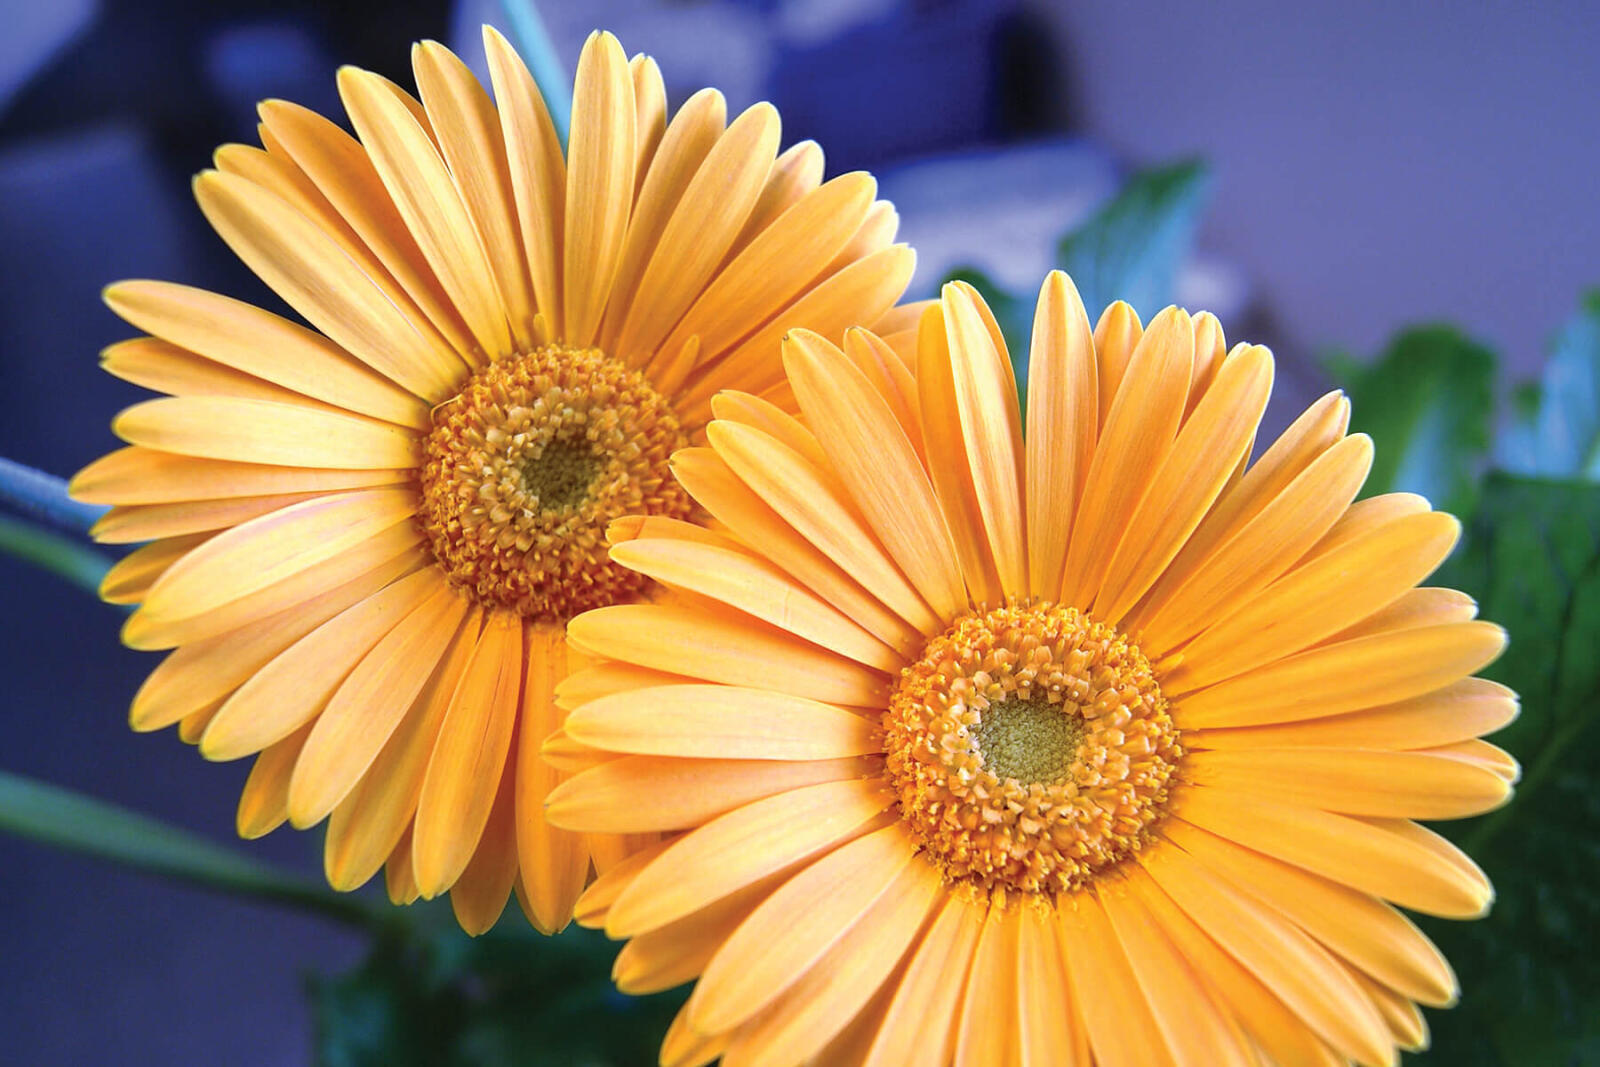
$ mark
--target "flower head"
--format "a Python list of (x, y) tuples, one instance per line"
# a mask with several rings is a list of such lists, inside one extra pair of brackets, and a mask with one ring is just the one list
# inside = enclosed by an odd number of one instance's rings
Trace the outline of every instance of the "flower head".
[(359, 141), (316, 113), (276, 100), (260, 106), (262, 148), (226, 145), (194, 185), (203, 212), (231, 248), (313, 328), (214, 293), (155, 281), (124, 282), (107, 290), (110, 307), (147, 334), (105, 352), (108, 371), (171, 396), (131, 407), (113, 425), (129, 446), (89, 466), (72, 484), (78, 499), (115, 505), (96, 529), (103, 541), (150, 541), (112, 571), (107, 598), (139, 604), (124, 633), (136, 649), (174, 649), (134, 698), (132, 724), (143, 731), (174, 724), (212, 760), (258, 754), (239, 808), (239, 832), (256, 837), (287, 821), (302, 829), (329, 818), (325, 867), (333, 886), (353, 889), (384, 867), (397, 901), (447, 892), (468, 930), (490, 926), (514, 888), (539, 928), (563, 927), (581, 887), (640, 843), (621, 835), (560, 832), (543, 821), (543, 800), (559, 778), (537, 755), (559, 718), (551, 691), (583, 657), (567, 649), (562, 626), (577, 611), (652, 596), (649, 579), (607, 558), (607, 524), (630, 514), (670, 525), (694, 506), (667, 470), (671, 453), (698, 438), (723, 388), (755, 393), (752, 411), (792, 404), (777, 353), (783, 331), (803, 326), (837, 338), (848, 324), (873, 321), (911, 341), (916, 309), (893, 311), (913, 269), (910, 250), (892, 243), (896, 217), (865, 173), (821, 181), (822, 155), (809, 141), (779, 154), (779, 116), (761, 103), (728, 122), (720, 93), (698, 92), (670, 119), (657, 65), (601, 33), (587, 41), (577, 72), (570, 148), (564, 152), (527, 68), (498, 34), (485, 30), (494, 99), (444, 47), (422, 43), (413, 54), (420, 101), (374, 73), (342, 69), (338, 85)]
[(1516, 714), (1514, 694), (1470, 675), (1498, 655), (1505, 637), (1458, 592), (1418, 586), (1455, 545), (1458, 522), (1406, 493), (1355, 501), (1373, 456), (1367, 437), (1347, 434), (1348, 402), (1330, 393), (1249, 464), (1274, 369), (1265, 348), (1226, 345), (1215, 317), (1167, 308), (1144, 329), (1127, 305), (1112, 305), (1093, 330), (1070, 280), (1056, 272), (1045, 281), (1035, 319), (1025, 420), (1000, 331), (976, 292), (957, 283), (922, 317), (913, 369), (869, 331), (850, 331), (842, 349), (808, 330), (791, 331), (783, 355), (801, 417), (751, 417), (747, 399), (724, 397), (703, 446), (677, 452), (673, 472), (716, 525), (619, 524), (611, 558), (673, 589), (671, 600), (593, 610), (571, 621), (569, 641), (597, 660), (557, 690), (571, 714), (545, 750), (576, 775), (550, 794), (553, 822), (596, 832), (668, 835), (601, 877), (578, 903), (579, 919), (628, 940), (614, 970), (622, 989), (645, 992), (699, 978), (663, 1049), (663, 1062), (938, 1064), (1385, 1063), (1427, 1039), (1417, 1004), (1447, 1005), (1457, 993), (1448, 963), (1393, 905), (1460, 919), (1484, 912), (1492, 890), (1468, 857), (1412, 820), (1472, 816), (1506, 801), (1516, 765), (1479, 738)]

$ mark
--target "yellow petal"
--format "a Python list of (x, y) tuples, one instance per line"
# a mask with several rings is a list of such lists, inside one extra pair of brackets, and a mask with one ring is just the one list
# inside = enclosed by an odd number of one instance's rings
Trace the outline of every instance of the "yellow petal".
[(298, 730), (267, 747), (255, 760), (242, 792), (236, 816), (236, 828), (241, 838), (252, 839), (262, 837), (284, 823), (288, 817), (288, 791), (293, 768), (311, 728), (309, 723)]
[(170, 725), (205, 705), (221, 702), (288, 647), (342, 611), (378, 592), (414, 568), (413, 561), (400, 557), (356, 575), (283, 611), (239, 628), (187, 644), (170, 654), (148, 677), (133, 699), (129, 725), (142, 732)]
[(637, 876), (611, 905), (606, 918), (606, 933), (613, 938), (628, 937), (666, 925), (790, 865), (854, 839), (879, 823), (877, 817), (894, 799), (878, 782), (852, 779), (804, 787), (759, 800), (720, 817), (679, 838)]
[[(315, 399), (237, 370), (154, 337), (138, 337), (109, 346), (101, 352), (101, 367), (114, 376), (143, 388), (176, 396), (225, 396), (268, 401), (311, 408), (320, 411), (345, 414), (347, 409)], [(422, 404), (417, 398), (403, 393), (406, 404)], [(416, 426), (417, 419), (407, 424)]]
[[(388, 193), (366, 149), (340, 126), (311, 110), (280, 100), (268, 100), (258, 106), (264, 128), (310, 179), (358, 238), (359, 246), (341, 245), (393, 304), (411, 321), (429, 346), (461, 374), (467, 367), (454, 353), (471, 351), (474, 343), (470, 330), (436, 277)], [(408, 111), (415, 102), (405, 95)], [(373, 257), (381, 266), (371, 266)]]
[(1160, 922), (1121, 879), (1112, 878), (1096, 885), (1096, 894), (1134, 974), (1143, 997), (1177, 1062), (1185, 1067), (1208, 1067), (1215, 1064), (1249, 1063), (1252, 1058), (1250, 1043), (1230, 1013), (1218, 1009), (1205, 989), (1208, 976), (1193, 971), (1189, 962), (1163, 932)]
[(108, 307), (132, 324), (168, 342), (230, 368), (315, 399), (398, 424), (424, 429), (430, 426), (426, 403), (360, 362), (328, 338), (252, 305), (199, 289), (158, 281), (124, 281), (108, 287), (103, 295)]
[(820, 185), (824, 171), (824, 153), (816, 142), (807, 140), (796, 143), (782, 152), (774, 162), (760, 197), (734, 247), (735, 255), (759, 234), (771, 225), (791, 207)]
[(1379, 981), (1429, 1005), (1446, 1006), (1454, 1002), (1458, 989), (1455, 977), (1444, 957), (1412, 923), (1393, 908), (1375, 898), (1272, 859), (1176, 819), (1163, 825), (1162, 835), (1241, 890), (1276, 909), (1337, 954), (1374, 976)]
[(449, 892), (452, 909), (464, 931), (475, 936), (488, 931), (502, 915), (518, 874), (518, 862), (514, 816), (514, 770), (508, 768), (502, 773), (491, 810), (472, 858)]
[(798, 1057), (808, 1060), (824, 1052), (828, 1045), (879, 992), (909, 948), (935, 901), (944, 894), (940, 877), (932, 866), (914, 860), (904, 868), (854, 925), (775, 1003), (742, 1028), (728, 1052), (728, 1061), (748, 1049), (755, 1055)]
[(1109, 408), (1082, 494), (1069, 545), (1060, 598), (1062, 602), (1085, 609), (1094, 600), (1117, 547), (1168, 452), (1172, 450), (1187, 393), (1193, 359), (1193, 329), (1187, 313), (1171, 307), (1154, 319), (1130, 358), (1126, 374)]
[[(726, 120), (726, 99), (716, 89), (702, 89), (691, 96), (670, 120), (649, 168), (641, 176), (636, 202), (628, 220), (627, 238), (613, 285), (600, 343), (607, 352), (618, 352), (616, 341), (644, 274), (668, 224), (692, 179), (724, 132)], [(644, 365), (651, 353), (640, 353), (635, 365)]]
[(520, 618), (493, 611), (453, 694), (422, 784), (413, 833), (413, 863), (419, 890), (426, 899), (434, 897), (455, 883), (470, 860), (486, 824), (494, 802), (495, 788), (505, 770), (517, 721), (523, 677), (524, 653)]
[(1514, 719), (1518, 711), (1517, 695), (1503, 685), (1471, 676), (1416, 698), (1356, 712), (1296, 722), (1247, 727), (1208, 729), (1184, 732), (1185, 749), (1219, 749), (1357, 746), (1368, 749), (1418, 749), (1464, 741), (1501, 728)]
[[(1169, 600), (1174, 592), (1197, 573), (1201, 565), (1221, 545), (1233, 539), (1319, 458), (1342, 439), (1348, 424), (1349, 403), (1340, 392), (1326, 394), (1302, 414), (1237, 481), (1226, 488), (1141, 605), (1130, 614), (1127, 623), (1137, 627)], [(1349, 501), (1340, 504), (1340, 513)]]
[(895, 245), (858, 261), (808, 288), (797, 300), (782, 309), (723, 358), (690, 381), (679, 401), (679, 409), (688, 420), (703, 417), (712, 396), (723, 389), (734, 388), (759, 394), (782, 380), (781, 362), (776, 357), (783, 334), (794, 328), (806, 328), (828, 337), (840, 336), (848, 327), (875, 320), (901, 297), (915, 269), (915, 254), (905, 245)]
[(457, 385), (460, 363), (453, 354), (439, 350), (373, 283), (322, 230), (283, 201), (239, 177), (208, 170), (195, 179), (195, 194), (208, 220), (241, 259), (311, 323), (347, 351), (408, 390), (434, 403), (447, 398)]
[(208, 540), (211, 534), (203, 533), (163, 539), (137, 549), (121, 559), (108, 570), (99, 587), (99, 595), (108, 602), (122, 604), (135, 604), (144, 599), (153, 583), (174, 563), (194, 548)]
[(143, 617), (148, 625), (201, 616), (229, 602), (267, 588), (332, 559), (408, 519), (414, 510), (414, 495), (402, 490), (376, 489), (321, 497), (272, 513), (219, 534), (182, 558), (157, 581), (135, 618)]
[(540, 92), (520, 57), (498, 31), (486, 24), (483, 33), (486, 54), (499, 113), (517, 219), (529, 269), (538, 313), (545, 317), (554, 336), (563, 336), (561, 272), (566, 189), (566, 166), (559, 141)]
[(1125, 884), (1182, 954), (1206, 980), (1206, 987), (1223, 1011), (1230, 1011), (1261, 1047), (1267, 1063), (1305, 1065), (1309, 1067), (1349, 1067), (1349, 1059), (1333, 1050), (1265, 985), (1222, 948), (1173, 901), (1138, 864), (1127, 867)]
[(752, 210), (776, 154), (781, 130), (776, 110), (764, 102), (747, 110), (727, 128), (688, 184), (661, 233), (629, 306), (614, 347), (618, 356), (634, 366), (645, 366), (677, 321), (703, 291)]
[(1137, 311), (1119, 299), (1105, 308), (1096, 324), (1094, 337), (1099, 395), (1098, 408), (1101, 426), (1105, 425), (1133, 354), (1142, 337), (1143, 329)]
[(796, 579), (796, 584), (824, 598), (845, 616), (910, 660), (918, 656), (925, 641), (921, 633), (891, 611), (776, 513), (732, 471), (715, 452), (707, 448), (689, 448), (677, 451), (670, 462), (674, 476), (702, 507), (752, 551), (768, 559)]
[(289, 816), (298, 829), (310, 826), (326, 817), (356, 786), (434, 672), (467, 608), (464, 601), (435, 577), (431, 595), (382, 637), (346, 677), (318, 718), (296, 768), (290, 791)]
[(563, 340), (584, 347), (594, 339), (622, 253), (631, 206), (637, 155), (633, 87), (625, 53), (613, 35), (596, 31), (587, 40), (578, 63), (573, 100), (565, 207), (563, 273)]
[(979, 512), (979, 505), (963, 441), (948, 429), (960, 422), (947, 328), (941, 306), (932, 306), (924, 313), (918, 330), (916, 379), (923, 434), (922, 453), (957, 553), (969, 598), (975, 604), (999, 604), (1005, 596)]
[(1127, 954), (1120, 944), (1105, 909), (1092, 891), (1080, 891), (1058, 901), (1058, 934), (1070, 977), (1074, 1003), (1081, 1010), (1096, 1064), (1106, 1067), (1137, 1067), (1176, 1064), (1176, 1060), (1144, 994)]
[(1413, 698), (1450, 684), (1490, 663), (1506, 647), (1505, 631), (1489, 623), (1473, 621), (1377, 635), (1314, 648), (1193, 693), (1173, 692), (1174, 720), (1180, 727), (1241, 726), (1316, 718)]
[(123, 544), (202, 533), (232, 527), (304, 501), (318, 498), (321, 494), (303, 492), (264, 496), (113, 507), (91, 526), (90, 535), (101, 543)]
[[(758, 759), (682, 759), (647, 756), (630, 756), (611, 760), (578, 773), (550, 793), (545, 810), (548, 821), (563, 828), (611, 833), (632, 833), (691, 829), (744, 805), (769, 796), (810, 785), (864, 776), (874, 770), (871, 759), (847, 758), (810, 761), (773, 761)], [(651, 795), (651, 804), (638, 804), (640, 795)]]
[(1134, 515), (1111, 562), (1094, 603), (1094, 616), (1115, 625), (1150, 587), (1196, 529), (1250, 446), (1271, 390), (1274, 368), (1270, 351), (1254, 345), (1238, 352), (1221, 367), (1215, 384), (1179, 431), (1177, 438)]
[(666, 585), (707, 596), (835, 652), (881, 670), (898, 671), (905, 661), (891, 648), (802, 587), (776, 567), (745, 552), (671, 537), (639, 538), (611, 547), (611, 560), (649, 576)]
[(1319, 945), (1298, 929), (1250, 905), (1180, 848), (1157, 848), (1141, 852), (1140, 863), (1153, 879), (1199, 924), (1266, 984), (1320, 1036), (1348, 1056), (1366, 1064), (1394, 1064), (1397, 1058), (1381, 1017), (1346, 972)]
[(746, 248), (716, 274), (659, 348), (663, 351), (673, 351), (692, 336), (700, 337), (702, 358), (708, 361), (734, 345), (754, 325), (764, 322), (799, 295), (804, 287), (817, 278), (843, 245), (872, 202), (877, 183), (863, 171), (840, 176), (806, 195), (752, 239)]
[(575, 659), (559, 627), (528, 626), (525, 633), (526, 668), (516, 762), (516, 816), (522, 885), (526, 888), (525, 910), (535, 927), (545, 933), (557, 933), (569, 923), (588, 874), (591, 854), (582, 836), (551, 825), (545, 817), (543, 804), (562, 776), (539, 757), (543, 741), (561, 724), (561, 714), (553, 699), (556, 686)]
[(482, 623), (482, 608), (472, 607), (452, 636), (439, 634), (440, 643), (449, 642), (438, 663), (366, 773), (330, 815), (324, 847), (324, 870), (331, 886), (348, 891), (362, 885), (374, 875), (410, 827), (429, 760), (450, 701), (478, 639)]
[(1004, 341), (989, 331), (989, 316), (980, 296), (968, 284), (950, 283), (942, 289), (943, 309), (951, 359), (951, 375), (960, 430), (980, 518), (1003, 590), (1008, 595), (1024, 595), (1027, 589), (1027, 568), (1021, 495), (1023, 470), (1022, 435), (1015, 380)]
[(125, 505), (251, 497), (357, 489), (397, 483), (413, 477), (411, 470), (348, 470), (289, 467), (199, 459), (134, 446), (120, 449), (100, 458), (74, 476), (68, 489), (74, 499), (85, 502)]
[(1176, 560), (1142, 605), (1123, 620), (1126, 632), (1135, 633), (1147, 655), (1162, 656), (1259, 591), (1304, 555), (1345, 510), (1369, 472), (1373, 451), (1370, 439), (1357, 433), (1325, 451), (1282, 491), (1203, 555), (1193, 556), (1181, 571)]
[(946, 1067), (953, 1055), (963, 982), (959, 978), (968, 972), (982, 929), (982, 911), (956, 895), (947, 895), (942, 907), (922, 937), (895, 992), (862, 1067)]
[(1456, 918), (1477, 917), (1486, 911), (1493, 895), (1481, 872), (1462, 864), (1457, 851), (1443, 852), (1428, 837), (1394, 832), (1397, 825), (1421, 829), (1403, 820), (1393, 820), (1394, 826), (1306, 808), (1264, 803), (1247, 792), (1197, 786), (1174, 794), (1173, 814), (1215, 834), (1360, 891), (1370, 893), (1416, 911)]
[(490, 98), (465, 64), (449, 50), (430, 40), (414, 46), (412, 58), (418, 89), (461, 201), (470, 215), (518, 350), (525, 351), (533, 346), (533, 292), (517, 222), (508, 164), (499, 119)]
[(1018, 946), (1016, 986), (1019, 1005), (1020, 1064), (1024, 1067), (1093, 1067), (1087, 1031), (1073, 997), (1051, 909), (1025, 905), (1019, 908), (1021, 927)]
[(954, 1063), (955, 1067), (983, 1067), (987, 1064), (1020, 1062), (1021, 1056), (1017, 1043), (1018, 1013), (1017, 964), (1020, 921), (1019, 909), (991, 906), (988, 910), (966, 982), (959, 1018)]
[(831, 463), (892, 558), (942, 620), (953, 619), (969, 607), (955, 549), (925, 469), (887, 402), (843, 352), (815, 333), (797, 330), (783, 344), (785, 369)]
[(1095, 448), (1098, 429), (1098, 384), (1093, 335), (1080, 296), (1067, 274), (1052, 270), (1041, 289), (1034, 317), (1030, 353), (1025, 451), (1026, 477), (1025, 489), (1029, 582), (1033, 595), (1053, 598), (1060, 589), (1069, 536)]
[(615, 605), (590, 611), (570, 621), (568, 639), (587, 651), (647, 667), (731, 685), (744, 685), (847, 706), (879, 706), (888, 695), (885, 676), (743, 616), (662, 605)]
[[(467, 323), (475, 339), (475, 349), (461, 354), (475, 366), (510, 353), (511, 343), (503, 301), (484, 254), (482, 242), (433, 139), (378, 76), (347, 66), (338, 71), (339, 91), (353, 125), (391, 197), (446, 293)], [(473, 166), (480, 171), (493, 171), (492, 160), (477, 160)]]
[(426, 569), (407, 576), (351, 606), (299, 639), (249, 677), (222, 707), (201, 741), (201, 754), (211, 760), (232, 760), (255, 752), (289, 734), (320, 713), (355, 668), (400, 623), (416, 615), (420, 607), (442, 587), (438, 573)]
[(315, 468), (389, 469), (418, 466), (421, 456), (416, 436), (397, 427), (358, 416), (329, 413), (297, 405), (228, 397), (172, 397), (147, 401), (124, 410), (113, 422), (113, 431), (129, 443), (200, 458)]
[(913, 846), (902, 827), (890, 825), (843, 845), (791, 878), (751, 913), (712, 958), (689, 1001), (689, 1024), (704, 1032), (716, 1033), (741, 1024), (790, 987), (870, 911), (874, 903), (890, 890), (913, 859)]
[(632, 754), (710, 758), (718, 757), (802, 761), (865, 755), (882, 749), (877, 729), (868, 719), (832, 705), (788, 694), (726, 685), (693, 684), (653, 688), (602, 698), (575, 709), (562, 725), (568, 736), (593, 747)]
[(1185, 660), (1162, 685), (1175, 692), (1193, 690), (1300, 651), (1382, 609), (1432, 572), (1455, 547), (1461, 528), (1456, 518), (1437, 511), (1402, 517), (1331, 551), (1310, 557), (1222, 621), (1209, 628), (1185, 648)]

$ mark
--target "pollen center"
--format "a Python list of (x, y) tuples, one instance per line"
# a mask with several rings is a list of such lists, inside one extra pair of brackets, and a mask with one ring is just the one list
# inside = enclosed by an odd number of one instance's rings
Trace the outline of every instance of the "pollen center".
[(692, 502), (667, 472), (671, 453), (689, 441), (672, 406), (638, 373), (594, 350), (553, 344), (487, 366), (467, 381), (458, 395), (434, 410), (432, 431), (425, 440), (418, 522), (449, 581), (484, 605), (554, 622), (632, 596), (646, 584), (643, 576), (609, 562), (605, 533), (610, 521), (628, 515), (688, 516)]
[(1025, 785), (1055, 783), (1067, 778), (1085, 732), (1084, 720), (1075, 709), (1044, 700), (1012, 698), (993, 703), (982, 713), (976, 730), (975, 741), (985, 767), (999, 779), (1014, 779)]
[(927, 856), (951, 879), (985, 893), (1000, 889), (1051, 896), (1078, 888), (1143, 845), (1149, 830), (1165, 813), (1169, 780), (1183, 751), (1148, 660), (1124, 635), (1068, 606), (1022, 602), (965, 618), (928, 643), (923, 658), (903, 671), (884, 717), (887, 773), (899, 796), (900, 811)]

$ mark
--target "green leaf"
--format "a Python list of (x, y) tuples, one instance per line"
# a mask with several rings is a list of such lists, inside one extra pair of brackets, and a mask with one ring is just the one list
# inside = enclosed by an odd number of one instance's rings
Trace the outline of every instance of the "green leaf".
[(1366, 496), (1401, 490), (1421, 494), (1442, 509), (1464, 516), (1471, 515), (1477, 491), (1477, 477), (1488, 451), (1494, 411), (1495, 355), (1447, 325), (1417, 327), (1400, 334), (1376, 363), (1357, 371), (1353, 362), (1341, 361), (1352, 405), (1352, 430), (1370, 433), (1376, 445), (1375, 461), (1365, 489)]
[(1178, 270), (1192, 252), (1196, 230), (1210, 192), (1209, 174), (1202, 162), (1191, 160), (1134, 174), (1122, 191), (1077, 229), (1064, 237), (1058, 246), (1057, 265), (1071, 276), (1091, 317), (1115, 300), (1128, 301), (1145, 320), (1173, 301)]
[(212, 890), (284, 904), (359, 925), (373, 926), (377, 914), (358, 898), (339, 895), (175, 827), (97, 799), (0, 770), (0, 830)]
[(1468, 528), (1465, 548), (1440, 579), (1477, 596), (1484, 617), (1506, 626), (1511, 640), (1507, 653), (1484, 673), (1517, 689), (1522, 699), (1522, 716), (1492, 740), (1520, 759), (1525, 773), (1513, 803), (1495, 813), (1440, 827), (1479, 861), (1496, 885), (1497, 899), (1489, 918), (1477, 923), (1422, 922), (1457, 968), (1463, 990), (1462, 1003), (1451, 1011), (1430, 1014), (1436, 1040), (1424, 1062), (1455, 1065), (1600, 1064), (1600, 1013), (1595, 1010), (1600, 968), (1591, 940), (1600, 923), (1600, 656), (1600, 486), (1573, 480), (1544, 480), (1497, 473), (1485, 479), (1480, 508)]
[(1535, 410), (1519, 419), (1501, 440), (1500, 460), (1503, 467), (1518, 473), (1556, 477), (1581, 477), (1600, 481), (1600, 289), (1586, 294), (1578, 313), (1563, 327), (1543, 372)]
[(554, 939), (538, 936), (516, 915), (476, 940), (460, 932), (445, 910), (433, 905), (436, 922), (415, 924), (408, 931), (380, 940), (367, 960), (346, 976), (312, 981), (317, 1060), (321, 1067), (513, 1067), (575, 1064), (622, 1067), (655, 1062), (660, 1042), (686, 991), (628, 998), (612, 989), (609, 968), (617, 947), (597, 933), (574, 928)]

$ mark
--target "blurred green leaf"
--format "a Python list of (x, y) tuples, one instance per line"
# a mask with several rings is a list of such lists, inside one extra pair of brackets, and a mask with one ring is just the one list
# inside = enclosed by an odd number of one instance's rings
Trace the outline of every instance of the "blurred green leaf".
[(1556, 477), (1581, 477), (1600, 481), (1600, 289), (1586, 294), (1577, 313), (1560, 332), (1534, 395), (1538, 401), (1531, 411), (1524, 410), (1501, 438), (1499, 452), (1501, 466), (1518, 473)]
[(1210, 192), (1209, 174), (1202, 162), (1191, 160), (1134, 174), (1122, 191), (1077, 229), (1064, 237), (1058, 246), (1057, 265), (1071, 276), (1092, 318), (1114, 300), (1128, 301), (1145, 320), (1174, 301), (1176, 275), (1192, 251), (1196, 230)]
[(1462, 1003), (1451, 1011), (1431, 1014), (1435, 1042), (1424, 1063), (1507, 1066), (1600, 1064), (1600, 962), (1591, 941), (1600, 924), (1600, 689), (1600, 486), (1572, 480), (1543, 480), (1496, 473), (1485, 479), (1480, 508), (1468, 528), (1465, 548), (1440, 579), (1478, 597), (1483, 616), (1506, 627), (1512, 640), (1505, 656), (1483, 673), (1518, 690), (1524, 707), (1519, 719), (1493, 739), (1520, 759), (1525, 773), (1513, 803), (1494, 813), (1441, 827), (1476, 858), (1496, 884), (1497, 902), (1486, 921), (1464, 924), (1425, 920), (1423, 924), (1456, 966), (1463, 989)]
[(339, 895), (175, 827), (97, 799), (0, 770), (0, 830), (210, 889), (287, 905), (363, 926), (374, 926), (381, 918), (359, 898)]
[(1365, 489), (1366, 496), (1395, 491), (1415, 492), (1428, 498), (1435, 506), (1464, 517), (1473, 513), (1479, 472), (1488, 453), (1494, 413), (1495, 356), (1450, 326), (1417, 327), (1400, 334), (1376, 362), (1363, 368), (1347, 357), (1333, 357), (1328, 369), (1344, 382), (1352, 400), (1352, 430), (1370, 433), (1376, 445), (1375, 461)]
[(480, 938), (467, 938), (441, 908), (434, 924), (422, 923), (380, 941), (359, 968), (335, 979), (313, 979), (311, 989), (316, 1025), (317, 1062), (323, 1067), (532, 1067), (582, 1065), (625, 1067), (654, 1063), (665, 1030), (685, 998), (686, 990), (644, 997), (629, 997), (615, 991), (608, 976), (617, 947), (598, 933), (572, 928), (557, 938), (542, 938), (514, 915)]

